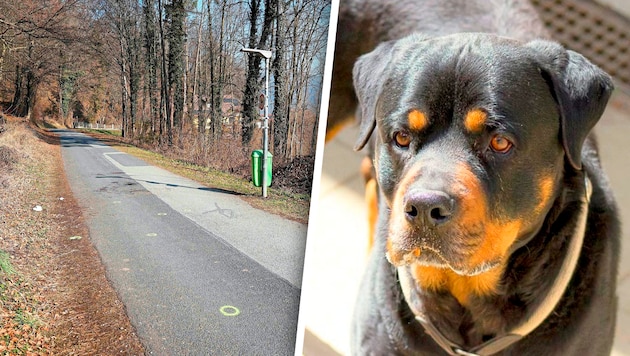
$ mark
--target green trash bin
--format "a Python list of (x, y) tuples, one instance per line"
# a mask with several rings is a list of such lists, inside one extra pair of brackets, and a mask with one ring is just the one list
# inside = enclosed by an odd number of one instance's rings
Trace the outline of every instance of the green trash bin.
[[(251, 155), (252, 159), (252, 178), (253, 184), (257, 187), (261, 187), (263, 178), (262, 165), (263, 150), (254, 150)], [(268, 151), (267, 158), (267, 162), (266, 171), (267, 177), (267, 186), (270, 186), (272, 181), (272, 159), (273, 155)]]

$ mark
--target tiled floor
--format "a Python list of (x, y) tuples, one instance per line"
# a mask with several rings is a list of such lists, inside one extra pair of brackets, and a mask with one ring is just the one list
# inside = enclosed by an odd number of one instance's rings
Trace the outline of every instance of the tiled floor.
[[(301, 307), (307, 330), (304, 348), (304, 355), (319, 355), (349, 354), (349, 327), (356, 293), (361, 277), (367, 249), (366, 215), (363, 194), (363, 183), (359, 173), (359, 165), (363, 155), (352, 150), (357, 131), (351, 128), (344, 131), (325, 147), (320, 197), (314, 197), (315, 209), (309, 232), (304, 283), (304, 294)], [(630, 226), (630, 97), (616, 92), (597, 128), (603, 165), (609, 176), (621, 210), (621, 220)], [(630, 242), (630, 227), (623, 231), (623, 246), (619, 278), (619, 306), (617, 332), (613, 356), (630, 356)]]

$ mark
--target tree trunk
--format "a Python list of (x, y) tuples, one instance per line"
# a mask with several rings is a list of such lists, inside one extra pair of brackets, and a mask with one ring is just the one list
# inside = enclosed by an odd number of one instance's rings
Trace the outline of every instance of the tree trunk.
[(288, 125), (287, 108), (289, 103), (287, 103), (286, 86), (285, 51), (285, 40), (284, 36), (285, 28), (285, 16), (282, 9), (283, 0), (275, 0), (275, 6), (277, 7), (276, 16), (275, 46), (276, 50), (273, 66), (274, 70), (274, 106), (273, 110), (274, 122), (274, 155), (278, 157), (287, 157), (287, 141)]
[[(15, 116), (24, 117), (30, 120), (32, 110), (35, 104), (35, 100), (37, 87), (37, 82), (31, 65), (26, 66), (20, 66), (19, 63), (16, 68), (15, 90), (14, 97), (12, 102), (13, 112)], [(31, 38), (28, 42), (28, 62), (32, 62), (33, 48), (33, 41)]]
[(32, 114), (36, 101), (38, 82), (32, 70), (27, 71), (26, 96), (26, 114), (24, 115), (29, 121), (35, 118), (32, 118)]
[[(253, 136), (254, 121), (258, 114), (257, 110), (258, 96), (261, 86), (259, 81), (262, 57), (252, 54), (248, 54), (248, 69), (243, 104), (242, 142), (244, 146), (248, 146)], [(272, 0), (266, 0), (263, 24), (260, 38), (257, 42), (257, 16), (260, 9), (261, 0), (251, 0), (250, 5), (250, 23), (249, 48), (265, 49), (273, 28), (276, 8)]]
[[(203, 10), (199, 19), (199, 23), (197, 31), (197, 40), (195, 52), (195, 58), (193, 64), (194, 68), (193, 68), (192, 91), (189, 104), (192, 111), (196, 111), (197, 113), (198, 132), (203, 134), (203, 131), (199, 129), (201, 126), (201, 119), (202, 115), (199, 111), (200, 108), (199, 103), (199, 94), (198, 90), (199, 84), (199, 67), (201, 52), (201, 45), (203, 17), (204, 13)], [(192, 119), (195, 115), (190, 115)], [(204, 135), (200, 135), (201, 137)]]
[(146, 69), (148, 76), (148, 92), (150, 103), (151, 130), (154, 134), (160, 121), (160, 111), (158, 105), (158, 98), (157, 89), (158, 85), (157, 78), (157, 70), (158, 66), (156, 42), (156, 26), (155, 5), (153, 0), (145, 0), (143, 6), (144, 6), (145, 24), (145, 45), (147, 61), (146, 62), (147, 66)]
[(218, 64), (216, 70), (217, 74), (216, 78), (213, 78), (212, 103), (212, 122), (213, 142), (217, 142), (221, 138), (222, 132), (222, 112), (223, 96), (224, 74), (225, 70), (224, 65), (224, 59), (223, 50), (224, 46), (223, 42), (225, 21), (226, 7), (225, 1), (223, 1), (221, 9), (221, 17), (218, 50)]
[(122, 137), (127, 137), (128, 125), (128, 110), (127, 106), (128, 100), (128, 96), (127, 71), (126, 58), (124, 44), (124, 36), (122, 36), (123, 30), (119, 39), (120, 43), (120, 65), (121, 87), (121, 100), (122, 120), (122, 124), (121, 133)]
[(134, 137), (136, 123), (138, 102), (138, 96), (140, 88), (140, 73), (139, 68), (140, 66), (138, 53), (139, 51), (137, 33), (135, 24), (129, 22), (129, 34), (127, 50), (129, 78), (129, 98), (130, 102), (129, 115), (129, 119), (127, 137)]
[[(259, 57), (249, 53), (247, 55), (247, 72), (246, 83), (243, 101), (243, 114), (241, 126), (242, 133), (241, 140), (243, 146), (248, 146), (252, 138), (254, 121), (258, 115), (256, 101), (258, 89), (258, 78), (260, 74), (260, 65), (261, 61)], [(249, 39), (248, 44), (249, 48), (255, 48), (257, 44), (258, 15), (260, 10), (261, 0), (250, 0), (249, 28)]]
[(185, 12), (183, 0), (173, 0), (168, 9), (170, 10), (170, 24), (168, 34), (169, 54), (168, 52), (169, 66), (169, 84), (170, 90), (173, 100), (173, 126), (181, 133), (183, 126), (184, 96), (184, 52), (186, 35), (184, 29)]
[(173, 142), (172, 119), (171, 94), (169, 84), (170, 82), (167, 69), (167, 61), (166, 42), (162, 17), (164, 13), (163, 8), (162, 0), (158, 0), (158, 7), (160, 16), (159, 21), (160, 42), (162, 51), (161, 55), (162, 63), (161, 69), (162, 73), (161, 88), (162, 86), (162, 110), (164, 117), (164, 127), (167, 133), (167, 142), (168, 146), (172, 146)]
[(13, 114), (17, 116), (22, 116), (21, 112), (24, 109), (21, 109), (22, 103), (24, 99), (22, 96), (22, 90), (23, 82), (22, 75), (23, 71), (21, 66), (16, 64), (16, 70), (14, 86), (14, 96), (11, 105), (13, 109)]

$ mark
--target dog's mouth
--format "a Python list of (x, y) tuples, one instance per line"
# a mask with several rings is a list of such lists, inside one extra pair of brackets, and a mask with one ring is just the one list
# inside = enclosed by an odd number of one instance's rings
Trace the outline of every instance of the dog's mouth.
[[(502, 264), (509, 253), (510, 247), (528, 225), (522, 218), (511, 219), (510, 216), (495, 208), (496, 202), (491, 204), (482, 183), (469, 166), (463, 163), (455, 165), (452, 172), (445, 172), (427, 163), (409, 171), (400, 182), (391, 201), (388, 222), (387, 253), (389, 261), (395, 266), (412, 265), (448, 269), (459, 275), (466, 276), (474, 276), (491, 270)], [(431, 179), (439, 181), (431, 183)]]
[(450, 269), (455, 273), (462, 276), (475, 276), (489, 271), (499, 266), (501, 262), (499, 258), (494, 259), (475, 264), (466, 263), (465, 259), (448, 258), (440, 250), (428, 245), (424, 245), (408, 250), (396, 249), (390, 245), (386, 255), (389, 262), (396, 267), (413, 265), (427, 267), (431, 267), (443, 269)]

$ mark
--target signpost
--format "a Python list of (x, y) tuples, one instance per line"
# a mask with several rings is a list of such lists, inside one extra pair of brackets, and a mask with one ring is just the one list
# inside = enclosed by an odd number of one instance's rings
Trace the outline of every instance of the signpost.
[(268, 104), (269, 82), (269, 61), (273, 52), (266, 50), (247, 48), (242, 48), (241, 52), (251, 53), (263, 57), (265, 60), (265, 86), (264, 103), (260, 103), (264, 106), (263, 131), (263, 141), (262, 180), (262, 195), (265, 199), (267, 196), (267, 178), (268, 136), (269, 125), (268, 124)]
[(259, 109), (262, 110), (264, 109), (265, 105), (266, 96), (265, 94), (261, 94), (259, 98)]

